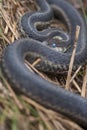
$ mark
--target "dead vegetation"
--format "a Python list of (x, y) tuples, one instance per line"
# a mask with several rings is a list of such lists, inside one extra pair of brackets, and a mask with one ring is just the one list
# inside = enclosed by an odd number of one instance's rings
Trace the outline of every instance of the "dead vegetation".
[[(65, 117), (59, 114), (45, 108), (36, 103), (30, 99), (22, 95), (20, 96), (16, 95), (11, 88), (11, 87), (3, 76), (0, 69), (0, 130), (6, 130), (4, 129), (13, 130), (27, 130), (25, 129), (34, 130), (36, 129), (41, 130), (84, 130), (81, 128), (76, 124)], [(18, 24), (21, 17), (25, 12), (29, 11), (33, 11), (37, 10), (37, 7), (34, 1), (30, 0), (0, 0), (0, 59), (2, 56), (2, 51), (7, 45), (12, 43), (15, 40), (21, 37)], [(81, 66), (76, 70), (78, 71), (74, 72), (68, 84), (69, 88), (70, 91), (76, 93), (77, 93), (86, 98), (87, 96), (87, 66), (81, 67)], [(61, 86), (65, 86), (66, 82), (66, 76), (49, 76), (44, 75), (36, 70), (35, 70), (35, 67), (34, 70), (42, 76), (46, 78), (48, 80), (53, 80), (50, 82), (54, 82), (56, 84), (60, 84)], [(33, 68), (33, 67), (38, 61), (32, 65), (28, 64)], [(79, 7), (81, 7), (80, 4)]]

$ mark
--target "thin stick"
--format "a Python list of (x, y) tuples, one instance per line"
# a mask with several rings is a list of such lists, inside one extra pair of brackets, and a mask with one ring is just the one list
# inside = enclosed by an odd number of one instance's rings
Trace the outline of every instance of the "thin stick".
[(34, 67), (34, 65), (38, 64), (38, 63), (42, 60), (38, 59), (32, 64), (30, 64), (26, 59), (25, 62), (27, 64), (25, 64), (28, 68), (30, 71), (34, 73), (34, 72), (39, 75), (46, 80), (50, 82), (56, 84), (54, 85), (58, 85), (58, 80), (57, 83), (51, 80), (50, 81), (50, 77), (49, 79), (45, 74), (43, 74)]
[(72, 82), (75, 86), (80, 94), (81, 94), (81, 90), (79, 86), (75, 80), (72, 81)]
[[(25, 60), (25, 62), (31, 69), (32, 70), (36, 73), (38, 74), (43, 78), (44, 78), (46, 77), (35, 68), (34, 67), (34, 66), (30, 64), (30, 63)], [(35, 62), (35, 64), (36, 64), (36, 63)]]
[(16, 95), (9, 84), (8, 84), (7, 80), (3, 77), (3, 80), (6, 85), (6, 86), (11, 93), (14, 100), (16, 104), (20, 110), (23, 110), (23, 107), (21, 103), (18, 99)]
[(73, 65), (76, 51), (77, 43), (80, 31), (80, 26), (76, 26), (76, 31), (75, 38), (74, 47), (71, 58), (69, 66), (68, 74), (67, 77), (66, 84), (65, 88), (68, 89), (69, 89), (69, 87), (71, 76)]
[(83, 81), (82, 89), (81, 96), (85, 97), (86, 93), (86, 91), (85, 91), (87, 87), (87, 64), (86, 66), (86, 70), (85, 75)]
[(38, 64), (41, 60), (39, 57), (32, 65), (33, 67)]
[(6, 14), (6, 11), (0, 7), (0, 10), (2, 14), (2, 16), (6, 23), (9, 28), (13, 34), (16, 39), (18, 39), (18, 35), (19, 36), (17, 32), (14, 31), (12, 25), (10, 23), (8, 18)]
[(74, 79), (80, 70), (82, 66), (79, 66), (79, 67), (74, 74), (71, 79), (70, 82), (71, 83)]

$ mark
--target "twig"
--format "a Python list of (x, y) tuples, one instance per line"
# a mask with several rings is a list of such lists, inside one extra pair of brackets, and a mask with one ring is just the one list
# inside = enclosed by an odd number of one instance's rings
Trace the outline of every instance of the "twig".
[(6, 86), (11, 93), (14, 100), (20, 110), (23, 110), (23, 106), (22, 105), (16, 96), (14, 92), (6, 80), (2, 74), (2, 76), (3, 80), (6, 85)]
[(68, 89), (69, 89), (69, 87), (71, 76), (73, 65), (76, 51), (77, 43), (80, 31), (80, 26), (76, 26), (76, 31), (75, 38), (74, 47), (71, 58), (69, 66), (68, 74), (67, 77), (66, 84), (65, 88)]
[(79, 67), (75, 72), (70, 81), (70, 84), (72, 82), (80, 70), (82, 66), (79, 66)]
[(38, 113), (40, 116), (40, 117), (44, 122), (48, 130), (53, 130), (53, 127), (47, 116), (41, 111), (40, 112), (37, 108)]
[(6, 14), (6, 11), (0, 7), (0, 8), (2, 15), (2, 16), (6, 23), (9, 28), (13, 34), (16, 39), (18, 39), (18, 33), (14, 31), (12, 25), (11, 27), (11, 23), (10, 23), (8, 18)]
[(52, 81), (54, 80), (49, 80), (51, 79), (46, 76), (48, 75), (43, 74), (34, 67), (34, 66), (40, 62), (41, 60), (42, 59), (38, 59), (32, 64), (31, 64), (26, 60), (25, 59), (25, 64), (28, 68), (30, 71), (34, 73), (34, 72), (40, 76), (44, 79), (56, 85), (58, 85), (58, 81), (56, 82)]
[(42, 106), (33, 100), (23, 95), (21, 96), (23, 100), (30, 104), (34, 106), (38, 109), (42, 111), (44, 111), (48, 113), (51, 111), (47, 109)]
[[(43, 78), (44, 78), (46, 77), (35, 68), (35, 67), (25, 60), (25, 63), (31, 68), (28, 68), (34, 71), (34, 72), (38, 74)], [(36, 64), (35, 61), (34, 63)]]
[(79, 86), (75, 80), (72, 81), (72, 82), (75, 86), (80, 94), (81, 94), (81, 90)]
[(32, 65), (33, 67), (38, 64), (41, 60), (39, 57)]
[(85, 75), (83, 81), (82, 89), (81, 96), (85, 97), (86, 93), (86, 91), (85, 91), (87, 87), (87, 64), (86, 66), (86, 70)]

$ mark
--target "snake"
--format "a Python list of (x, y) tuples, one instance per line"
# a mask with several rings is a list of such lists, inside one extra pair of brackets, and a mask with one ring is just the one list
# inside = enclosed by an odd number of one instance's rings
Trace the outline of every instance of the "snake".
[[(17, 92), (22, 93), (49, 109), (51, 109), (62, 114), (66, 116), (83, 127), (83, 128), (87, 129), (87, 99), (84, 98), (77, 94), (71, 92), (64, 89), (60, 86), (58, 86), (44, 79), (40, 76), (35, 73), (31, 72), (26, 66), (24, 63), (27, 56), (32, 60), (34, 58), (39, 58), (41, 59), (40, 63), (35, 66), (37, 69), (42, 71), (43, 72), (53, 72), (58, 74), (59, 72), (68, 71), (69, 64), (72, 53), (73, 46), (76, 28), (77, 25), (79, 25), (81, 29), (80, 30), (80, 35), (79, 35), (75, 58), (74, 63), (73, 70), (81, 65), (83, 65), (87, 63), (87, 49), (86, 24), (80, 13), (70, 4), (67, 2), (63, 0), (36, 0), (37, 3), (40, 9), (36, 12), (28, 13), (28, 12), (24, 14), (21, 20), (21, 24), (22, 28), (29, 36), (30, 37), (23, 38), (16, 40), (11, 44), (7, 46), (3, 53), (2, 62), (1, 61), (2, 67), (2, 71), (7, 80), (12, 84), (12, 88)], [(55, 34), (58, 34), (64, 38), (66, 42), (71, 45), (71, 48), (64, 53), (65, 52), (60, 52), (50, 47), (46, 44), (43, 44), (44, 40), (48, 38), (48, 40), (50, 36), (55, 36)], [(52, 28), (53, 29), (48, 28), (43, 31), (38, 31), (36, 25), (39, 21), (44, 22), (48, 21), (52, 19), (53, 16), (62, 20), (67, 28), (68, 32), (68, 37), (65, 32)], [(51, 33), (48, 32), (50, 31)], [(69, 40), (68, 38), (69, 35)]]

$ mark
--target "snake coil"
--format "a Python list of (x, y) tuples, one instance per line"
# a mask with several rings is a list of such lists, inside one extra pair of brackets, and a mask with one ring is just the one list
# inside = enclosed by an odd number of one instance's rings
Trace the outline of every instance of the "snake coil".
[[(40, 64), (36, 66), (39, 70), (47, 72), (49, 71), (54, 72), (60, 72), (64, 70), (68, 70), (68, 68), (74, 41), (75, 31), (76, 26), (79, 25), (81, 29), (77, 47), (74, 65), (74, 67), (81, 65), (83, 65), (87, 60), (87, 48), (86, 25), (84, 21), (81, 16), (75, 8), (74, 8), (68, 3), (63, 0), (36, 0), (37, 3), (40, 7), (42, 9), (35, 13), (31, 13), (31, 14), (27, 13), (22, 17), (21, 22), (22, 29), (32, 38), (27, 38), (14, 41), (14, 43), (9, 45), (5, 50), (4, 53), (2, 60), (2, 70), (6, 77), (12, 85), (13, 89), (18, 90), (20, 91), (34, 100), (48, 108), (52, 109), (65, 115), (79, 124), (85, 128), (87, 128), (87, 99), (83, 98), (76, 94), (67, 91), (43, 79), (39, 76), (35, 74), (28, 70), (24, 63), (25, 58), (28, 53), (36, 57), (40, 57), (41, 58), (41, 62)], [(35, 25), (37, 23), (40, 21), (42, 22), (49, 21), (54, 15), (56, 18), (60, 18), (65, 24), (67, 28), (69, 37), (69, 40), (67, 41), (68, 36), (67, 35), (67, 34), (62, 31), (55, 29), (49, 29), (49, 28), (43, 31), (38, 31)], [(61, 35), (61, 36), (66, 39), (66, 42), (71, 45), (71, 48), (65, 53), (56, 51), (43, 43), (44, 39), (48, 39), (52, 37), (57, 34)]]

